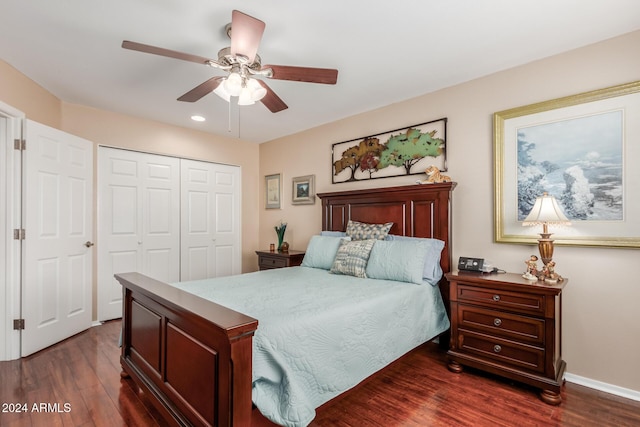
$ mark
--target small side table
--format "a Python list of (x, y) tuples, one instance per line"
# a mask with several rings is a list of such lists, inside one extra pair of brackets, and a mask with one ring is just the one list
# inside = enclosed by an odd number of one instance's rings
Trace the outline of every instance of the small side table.
[(304, 251), (290, 250), (287, 252), (272, 252), (267, 250), (265, 251), (255, 251), (258, 256), (259, 269), (262, 270), (291, 267), (301, 265), (305, 252)]

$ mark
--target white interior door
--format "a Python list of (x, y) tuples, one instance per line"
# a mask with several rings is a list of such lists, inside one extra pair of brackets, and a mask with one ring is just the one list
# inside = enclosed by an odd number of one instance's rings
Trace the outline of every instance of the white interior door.
[(93, 165), (93, 143), (32, 121), (26, 121), (26, 135), (27, 147), (24, 152), (23, 225), (25, 232), (23, 247), (23, 317), (25, 321), (25, 328), (22, 334), (22, 356), (28, 355), (86, 329), (91, 326), (92, 314), (92, 248), (84, 243), (92, 241)]
[(180, 181), (179, 162), (177, 158), (103, 147), (99, 148), (98, 158), (98, 317), (100, 321), (122, 317), (122, 288), (114, 278), (114, 274), (126, 272), (140, 272), (165, 282), (175, 282), (179, 280), (180, 210)]
[(182, 214), (181, 235), (181, 281), (193, 280), (237, 274), (241, 273), (240, 208), (240, 167), (181, 159), (181, 210)]

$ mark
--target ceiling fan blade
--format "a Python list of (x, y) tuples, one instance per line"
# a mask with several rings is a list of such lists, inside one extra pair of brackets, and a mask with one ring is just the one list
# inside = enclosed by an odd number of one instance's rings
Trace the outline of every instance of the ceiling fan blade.
[(236, 10), (232, 10), (231, 37), (231, 55), (241, 54), (249, 58), (249, 64), (254, 61), (266, 24), (262, 21)]
[(336, 84), (338, 74), (338, 70), (334, 69), (302, 67), (293, 66), (271, 65), (263, 65), (262, 70), (270, 68), (273, 72), (272, 79), (297, 81), (304, 82), (328, 84)]
[(287, 109), (288, 107), (284, 102), (264, 81), (256, 79), (262, 87), (266, 89), (267, 93), (261, 100), (261, 101), (272, 113), (276, 113), (283, 110)]
[(125, 40), (121, 43), (123, 48), (157, 55), (188, 61), (206, 65), (209, 60), (211, 59), (203, 57), (180, 52), (162, 48)]
[(220, 76), (216, 76), (206, 81), (185, 94), (178, 98), (179, 101), (189, 102), (193, 102), (197, 101), (206, 95), (210, 93), (216, 89), (225, 78)]

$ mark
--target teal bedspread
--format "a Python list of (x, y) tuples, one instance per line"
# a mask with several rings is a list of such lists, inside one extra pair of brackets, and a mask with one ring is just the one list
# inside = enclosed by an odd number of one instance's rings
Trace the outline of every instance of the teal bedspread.
[(236, 276), (173, 284), (177, 287), (258, 319), (259, 323), (253, 342), (253, 402), (265, 417), (280, 425), (295, 427), (308, 425), (315, 416), (315, 408), (354, 386), (370, 375), (419, 345), (448, 329), (449, 323), (438, 287), (385, 280), (366, 279), (331, 274), (326, 270), (303, 267), (294, 267), (250, 273)]

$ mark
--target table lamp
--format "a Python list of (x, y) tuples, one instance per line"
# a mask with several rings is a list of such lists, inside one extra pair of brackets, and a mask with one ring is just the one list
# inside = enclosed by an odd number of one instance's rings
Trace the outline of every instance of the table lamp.
[(550, 195), (545, 191), (542, 196), (537, 197), (534, 205), (529, 214), (523, 222), (523, 226), (530, 226), (542, 224), (544, 230), (540, 234), (541, 238), (538, 241), (538, 246), (542, 262), (545, 266), (552, 261), (554, 246), (553, 241), (550, 237), (552, 233), (549, 233), (548, 228), (549, 224), (556, 225), (570, 225), (570, 222), (562, 211), (554, 196)]

